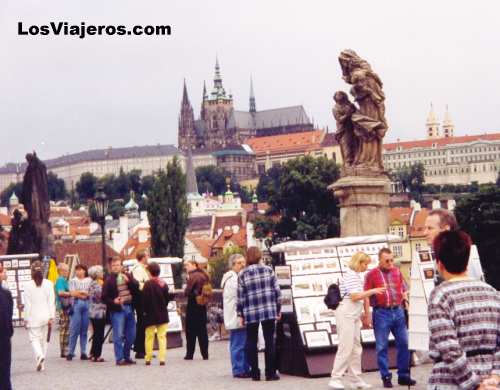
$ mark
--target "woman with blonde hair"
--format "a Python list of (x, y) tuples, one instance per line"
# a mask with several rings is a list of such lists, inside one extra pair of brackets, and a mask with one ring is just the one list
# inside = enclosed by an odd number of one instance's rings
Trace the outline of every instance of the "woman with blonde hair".
[(339, 341), (338, 349), (336, 354), (329, 387), (340, 390), (345, 388), (341, 380), (344, 374), (348, 371), (352, 378), (352, 387), (359, 389), (367, 389), (373, 387), (361, 379), (361, 359), (362, 349), (360, 336), (361, 324), (361, 317), (364, 306), (363, 323), (369, 324), (369, 308), (368, 297), (377, 294), (381, 294), (385, 292), (385, 287), (363, 291), (363, 282), (361, 274), (366, 271), (371, 260), (369, 256), (361, 251), (353, 255), (348, 265), (349, 268), (340, 281), (340, 293), (343, 298), (336, 312), (337, 330)]

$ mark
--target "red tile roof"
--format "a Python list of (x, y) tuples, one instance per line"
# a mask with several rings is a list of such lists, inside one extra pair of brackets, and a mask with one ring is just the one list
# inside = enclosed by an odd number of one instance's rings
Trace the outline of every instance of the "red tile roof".
[(279, 135), (263, 137), (254, 137), (247, 140), (246, 143), (250, 146), (257, 156), (265, 156), (269, 152), (270, 155), (275, 154), (299, 152), (311, 151), (321, 148), (321, 144), (325, 136), (325, 132), (322, 130), (315, 130), (306, 132)]
[(188, 235), (187, 237), (193, 244), (198, 250), (201, 254), (201, 255), (207, 259), (211, 257), (212, 244), (216, 241), (215, 240), (207, 238), (203, 238), (198, 236), (192, 236)]
[(216, 237), (218, 234), (219, 229), (223, 229), (226, 227), (231, 227), (236, 225), (237, 226), (241, 228), (243, 223), (241, 215), (237, 215), (235, 216), (217, 216), (215, 217), (214, 226), (212, 232), (212, 237)]
[(394, 207), (389, 209), (389, 216), (390, 220), (389, 223), (392, 224), (395, 222), (400, 222), (400, 223), (405, 225), (409, 225), (412, 212), (412, 208), (402, 207)]
[(321, 144), (322, 147), (331, 147), (337, 145), (338, 145), (338, 142), (335, 138), (335, 133), (326, 133), (324, 138)]
[(237, 246), (241, 248), (246, 248), (247, 241), (246, 238), (246, 228), (241, 228), (237, 233), (233, 233), (232, 229), (225, 229), (216, 239), (212, 245), (212, 249), (223, 249), (228, 242), (230, 241)]
[[(143, 251), (150, 253), (151, 249), (151, 243), (150, 228), (139, 228), (129, 239), (120, 253), (120, 257), (123, 259), (135, 259), (138, 252)], [(147, 240), (143, 242), (139, 242), (139, 231), (147, 231)]]
[(8, 215), (2, 214), (0, 214), (0, 225), (3, 226), (10, 226), (11, 224), (11, 219)]
[[(63, 260), (66, 255), (73, 255), (77, 254), (81, 263), (86, 265), (89, 267), (93, 265), (102, 264), (102, 252), (101, 242), (83, 241), (73, 243), (65, 242), (59, 243), (55, 243), (54, 247), (56, 255), (56, 260), (59, 262)], [(108, 245), (106, 245), (106, 257), (112, 257), (120, 255)]]
[(425, 221), (429, 213), (429, 209), (423, 207), (420, 211), (416, 212), (413, 222), (410, 228), (410, 237), (417, 238), (424, 238), (425, 236)]
[[(241, 206), (247, 213), (252, 212), (253, 212), (253, 203), (242, 203)], [(259, 202), (258, 205), (258, 210), (260, 211), (264, 211), (264, 212), (268, 210), (270, 206), (269, 205), (267, 202)]]
[(476, 141), (500, 141), (500, 133), (490, 133), (490, 134), (458, 136), (435, 139), (430, 139), (410, 141), (399, 142), (391, 143), (387, 143), (382, 146), (385, 151), (394, 151), (400, 146), (402, 150), (406, 150), (416, 148), (430, 148), (434, 143), (438, 147), (442, 147), (447, 145), (468, 143)]

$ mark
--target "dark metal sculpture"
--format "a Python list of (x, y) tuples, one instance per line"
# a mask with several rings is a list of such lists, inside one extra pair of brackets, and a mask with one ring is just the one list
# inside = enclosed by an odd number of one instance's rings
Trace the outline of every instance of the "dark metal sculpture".
[(19, 210), (15, 210), (12, 222), (12, 231), (11, 231), (7, 254), (39, 253), (41, 257), (54, 255), (51, 247), (49, 238), (50, 234), (50, 226), (49, 222), (50, 208), (50, 203), (48, 191), (47, 174), (47, 170), (45, 165), (37, 156), (35, 152), (26, 155), (26, 159), (28, 163), (23, 181), (23, 195), (21, 200), (27, 213), (27, 217), (22, 215)]
[(343, 175), (378, 175), (383, 172), (382, 151), (382, 140), (388, 128), (387, 122), (385, 118), (385, 96), (382, 90), (382, 82), (376, 73), (371, 68), (367, 61), (358, 56), (353, 50), (343, 50), (339, 57), (339, 61), (345, 81), (352, 86), (350, 92), (358, 106), (350, 102), (347, 95), (339, 90), (334, 97), (336, 104), (333, 111), (337, 124), (337, 130), (336, 137), (339, 142), (344, 160)]

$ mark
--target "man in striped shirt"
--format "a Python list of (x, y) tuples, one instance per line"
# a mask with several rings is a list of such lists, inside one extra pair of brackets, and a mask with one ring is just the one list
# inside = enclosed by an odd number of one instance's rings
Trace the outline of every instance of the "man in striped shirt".
[(444, 281), (431, 292), (428, 310), (430, 338), (429, 347), (429, 354), (434, 364), (428, 383), (428, 390), (482, 390), (497, 389), (500, 382), (500, 317), (500, 297), (495, 289), (483, 282), (468, 276), (467, 271), (471, 242), (470, 237), (462, 231), (447, 231), (439, 234), (434, 241), (433, 245), (437, 259), (437, 268)]
[(379, 252), (379, 266), (368, 273), (365, 278), (364, 291), (380, 287), (385, 287), (385, 293), (370, 296), (370, 303), (373, 308), (373, 325), (376, 341), (377, 361), (384, 388), (392, 388), (392, 375), (389, 370), (388, 363), (388, 341), (389, 333), (393, 334), (396, 342), (397, 354), (398, 384), (412, 386), (416, 384), (415, 380), (411, 379), (409, 370), (410, 354), (408, 348), (408, 335), (405, 315), (402, 306), (403, 301), (407, 299), (407, 286), (399, 269), (394, 266), (394, 257), (390, 249), (382, 248)]

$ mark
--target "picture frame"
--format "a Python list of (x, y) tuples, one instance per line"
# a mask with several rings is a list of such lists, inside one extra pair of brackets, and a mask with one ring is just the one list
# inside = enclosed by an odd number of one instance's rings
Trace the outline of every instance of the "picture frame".
[(305, 345), (305, 341), (304, 334), (305, 331), (311, 331), (315, 330), (315, 326), (314, 323), (303, 323), (305, 324), (300, 324), (298, 325), (300, 334), (302, 339), (303, 344)]
[(375, 334), (373, 329), (361, 329), (361, 341), (364, 343), (375, 343)]
[(324, 307), (323, 297), (305, 297), (295, 298), (294, 296), (295, 311), (298, 323), (305, 323), (316, 322), (316, 315), (317, 307), (322, 304)]
[(432, 256), (429, 250), (420, 250), (418, 253), (419, 258), (419, 262), (422, 264), (423, 263), (432, 263)]
[(291, 283), (292, 289), (293, 297), (304, 297), (314, 295), (311, 284), (311, 277), (304, 275), (294, 276), (292, 279), (292, 285)]
[(31, 260), (19, 260), (19, 268), (29, 268), (31, 266), (30, 261)]
[(172, 312), (169, 316), (169, 325), (168, 323), (167, 333), (174, 332), (178, 332), (182, 331), (182, 323), (181, 318), (176, 312)]
[(281, 292), (281, 309), (282, 313), (293, 313), (293, 299), (292, 290), (290, 289), (282, 289)]
[(308, 349), (321, 348), (328, 347), (332, 345), (329, 333), (325, 330), (315, 330), (311, 331), (304, 331), (304, 337), (306, 346)]
[(328, 273), (334, 273), (341, 272), (341, 268), (339, 259), (337, 258), (327, 258), (324, 260), (325, 268), (325, 272)]
[(328, 321), (323, 321), (321, 322), (316, 322), (315, 325), (315, 330), (326, 330), (330, 335), (332, 332), (332, 324)]
[(429, 266), (423, 266), (420, 268), (422, 281), (425, 282), (431, 280), (429, 281), (434, 281), (436, 273), (436, 272), (433, 265), (432, 264)]
[(292, 275), (291, 268), (288, 264), (283, 266), (275, 266), (274, 272), (278, 281), (279, 286), (290, 286), (292, 283)]

